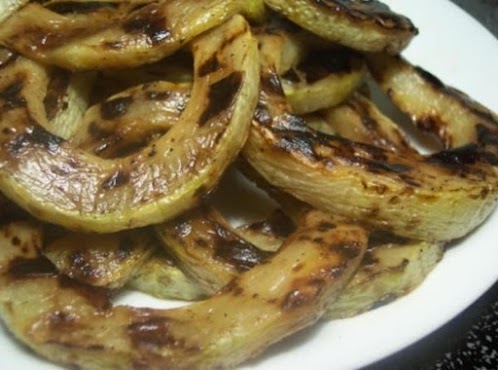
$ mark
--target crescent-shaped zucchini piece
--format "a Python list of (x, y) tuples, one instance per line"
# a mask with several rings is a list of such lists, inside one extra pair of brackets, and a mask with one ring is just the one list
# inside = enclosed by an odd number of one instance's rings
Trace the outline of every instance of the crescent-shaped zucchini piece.
[(469, 144), (478, 144), (486, 146), (488, 150), (498, 155), (498, 118), (497, 114), (472, 99), (464, 93), (445, 84), (435, 76), (418, 66), (414, 66), (400, 56), (395, 57), (384, 55), (371, 55), (368, 59), (369, 68), (382, 89), (399, 109), (408, 115), (419, 129), (433, 133), (440, 138), (446, 148), (460, 147)]
[(364, 80), (366, 69), (364, 61), (358, 54), (346, 49), (336, 48), (332, 49), (311, 51), (296, 67), (286, 72), (282, 77), (282, 85), (288, 101), (294, 113), (299, 114), (305, 114), (335, 106), (347, 98)]
[(133, 67), (159, 60), (171, 54), (187, 43), (208, 30), (223, 23), (236, 14), (241, 13), (258, 17), (264, 12), (262, 0), (164, 0), (143, 5), (139, 3), (129, 11), (119, 11), (111, 7), (102, 7), (97, 11), (86, 14), (59, 14), (35, 3), (29, 4), (13, 15), (0, 26), (0, 43), (17, 51), (21, 54), (45, 64), (51, 64), (72, 70), (80, 70)]
[[(156, 81), (135, 86), (118, 93), (91, 107), (86, 111), (76, 131), (70, 140), (73, 144), (100, 157), (109, 158), (123, 157), (148, 145), (155, 139), (161, 136), (177, 123), (190, 98), (191, 84), (185, 83), (173, 83), (165, 81)], [(117, 117), (111, 113), (115, 111), (115, 107), (120, 105), (127, 108)]]
[(262, 92), (248, 141), (243, 152), (246, 159), (268, 182), (319, 209), (367, 223), (374, 228), (387, 229), (396, 234), (419, 240), (444, 241), (462, 237), (483, 222), (495, 207), (498, 196), (498, 180), (494, 158), (478, 147), (467, 147), (442, 152), (429, 156), (418, 155), (412, 152), (398, 153), (373, 146), (354, 142), (338, 137), (321, 134), (309, 128), (300, 117), (290, 114), (280, 82), (279, 76), (274, 72), (272, 59), (273, 50), (267, 50), (261, 45), (263, 63), (262, 82)]
[(142, 229), (110, 234), (93, 234), (69, 232), (47, 243), (41, 253), (54, 264), (59, 272), (71, 278), (89, 285), (113, 289), (120, 288), (131, 279), (145, 261), (148, 260), (157, 245), (157, 241), (151, 235), (150, 230)]
[(0, 310), (3, 321), (16, 337), (37, 353), (53, 361), (69, 366), (85, 369), (166, 369), (203, 369), (230, 368), (260, 353), (271, 344), (317, 321), (323, 314), (326, 304), (336, 297), (357, 268), (366, 248), (368, 235), (361, 227), (345, 224), (334, 224), (326, 214), (314, 211), (305, 219), (296, 232), (291, 235), (277, 254), (265, 263), (243, 273), (212, 298), (182, 308), (166, 310), (120, 306), (112, 307), (104, 291), (67, 279), (58, 274), (51, 264), (37, 253), (41, 241), (38, 227), (25, 224), (12, 224), (0, 229)]
[[(97, 157), (76, 148), (70, 143), (47, 131), (42, 100), (46, 77), (43, 67), (20, 57), (0, 69), (0, 127), (2, 134), (0, 141), (0, 191), (40, 219), (75, 229), (99, 232), (111, 232), (157, 223), (172, 217), (195, 205), (204, 194), (213, 188), (226, 168), (234, 159), (245, 142), (257, 98), (259, 78), (259, 61), (257, 43), (244, 19), (239, 15), (226, 24), (204, 35), (193, 44), (196, 78), (194, 82), (190, 100), (178, 123), (166, 134), (138, 152), (126, 157), (110, 160)], [(118, 104), (108, 113), (117, 117), (126, 109), (126, 105)]]
[(392, 54), (398, 54), (418, 32), (416, 28), (409, 19), (390, 10), (388, 6), (376, 0), (365, 1), (347, 0), (265, 0), (266, 4), (276, 11), (282, 14), (303, 28), (328, 40), (337, 43), (365, 52), (386, 52)]
[(215, 209), (208, 207), (200, 207), (181, 216), (167, 223), (156, 225), (155, 230), (166, 250), (175, 260), (180, 268), (195, 279), (205, 290), (212, 294), (227, 284), (242, 271), (246, 271), (269, 259), (272, 253), (261, 250), (242, 238), (229, 226), (227, 222)]
[(326, 129), (325, 133), (332, 132), (337, 135), (350, 140), (392, 150), (410, 150), (412, 149), (404, 133), (399, 126), (388, 117), (382, 113), (370, 99), (361, 93), (355, 92), (352, 96), (340, 105), (335, 107), (331, 107), (323, 112), (324, 124)]

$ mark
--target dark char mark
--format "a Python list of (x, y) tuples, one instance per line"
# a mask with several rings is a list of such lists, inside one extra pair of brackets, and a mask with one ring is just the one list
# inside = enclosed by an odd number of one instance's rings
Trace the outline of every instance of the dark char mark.
[(129, 105), (133, 102), (133, 98), (129, 96), (126, 97), (116, 98), (106, 102), (101, 105), (100, 113), (102, 118), (108, 120), (117, 119), (115, 118), (121, 117), (127, 113)]
[(111, 175), (105, 180), (103, 182), (101, 186), (103, 190), (110, 190), (126, 185), (129, 181), (129, 175), (125, 173), (122, 171), (117, 171)]
[(482, 124), (478, 124), (476, 127), (477, 137), (479, 143), (484, 145), (488, 145), (497, 146), (498, 148), (498, 131), (494, 130), (492, 130), (488, 127)]
[(485, 161), (493, 165), (498, 165), (498, 158), (494, 154), (484, 151), (481, 147), (474, 143), (472, 143), (457, 148), (441, 151), (432, 155), (427, 158), (427, 162), (437, 164), (450, 169), (457, 169), (461, 167), (472, 165), (482, 161)]
[(374, 248), (386, 244), (390, 244), (388, 243), (403, 245), (409, 243), (410, 239), (394, 234), (388, 231), (382, 230), (375, 230), (370, 234), (368, 244), (368, 248)]
[(166, 20), (163, 14), (161, 14), (160, 10), (156, 4), (152, 4), (139, 10), (124, 23), (123, 26), (124, 31), (131, 34), (145, 34), (152, 45), (156, 45), (167, 41), (171, 38), (172, 34), (170, 30), (166, 28)]
[(239, 89), (242, 82), (243, 72), (234, 71), (228, 76), (215, 83), (210, 86), (208, 96), (208, 103), (200, 118), (199, 122), (201, 126), (205, 125), (210, 120), (231, 106)]
[(273, 94), (280, 96), (285, 96), (284, 92), (279, 76), (275, 73), (268, 73), (261, 76), (261, 81), (262, 89), (267, 92)]
[(64, 99), (66, 91), (70, 81), (70, 74), (68, 71), (58, 70), (56, 74), (51, 80), (47, 88), (47, 93), (43, 101), (45, 107), (47, 118), (50, 120), (54, 119), (58, 112), (66, 107), (67, 107), (67, 101)]
[(215, 243), (214, 257), (230, 264), (240, 271), (248, 270), (257, 265), (262, 263), (272, 256), (273, 253), (262, 251), (251, 244), (237, 237), (230, 233), (223, 227), (219, 225), (215, 225), (217, 239)]
[(112, 307), (112, 303), (110, 299), (111, 292), (107, 289), (93, 286), (82, 283), (63, 275), (59, 275), (58, 281), (60, 289), (69, 289), (86, 299), (89, 303), (99, 311), (103, 311), (108, 310)]
[(306, 76), (306, 81), (309, 83), (313, 83), (325, 77), (330, 74), (350, 73), (355, 68), (355, 62), (358, 57), (358, 54), (352, 51), (345, 49), (335, 49), (331, 50), (317, 50), (310, 53), (304, 61), (299, 64), (298, 69), (304, 72)]
[(326, 9), (335, 13), (342, 13), (348, 16), (361, 20), (372, 20), (377, 24), (382, 27), (390, 29), (395, 29), (406, 30), (415, 34), (419, 32), (417, 29), (409, 19), (401, 15), (391, 11), (388, 6), (378, 1), (374, 0), (353, 1), (349, 0), (308, 0), (317, 6)]
[(43, 147), (49, 152), (53, 154), (56, 153), (60, 146), (64, 141), (64, 139), (52, 134), (39, 125), (35, 124), (35, 125), (28, 127), (24, 133), (15, 137), (13, 141), (9, 144), (9, 152), (13, 155), (20, 155), (24, 150), (28, 148), (32, 145), (38, 145)]
[(203, 77), (207, 75), (215, 72), (220, 69), (222, 65), (219, 61), (216, 53), (209, 58), (199, 67), (198, 71), (198, 75), (199, 77)]
[(26, 258), (16, 258), (10, 262), (8, 271), (8, 275), (13, 278), (18, 279), (33, 278), (55, 276), (57, 275), (57, 270), (50, 260), (44, 257), (40, 256), (40, 257), (28, 259)]
[(24, 81), (22, 79), (18, 79), (18, 80), (7, 86), (4, 90), (0, 92), (0, 99), (4, 100), (1, 110), (8, 110), (25, 107), (26, 106), (26, 102), (25, 98), (21, 94), (22, 90)]
[(190, 352), (195, 352), (199, 351), (199, 348), (194, 346), (188, 346), (185, 339), (176, 337), (171, 332), (170, 334), (171, 320), (165, 317), (150, 317), (147, 320), (130, 324), (127, 329), (128, 334), (136, 348), (177, 348), (186, 350)]

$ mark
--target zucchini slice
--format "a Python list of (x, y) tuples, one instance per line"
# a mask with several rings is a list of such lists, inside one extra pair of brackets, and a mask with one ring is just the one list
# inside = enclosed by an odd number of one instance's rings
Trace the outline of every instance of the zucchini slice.
[(265, 0), (266, 4), (273, 9), (282, 14), (303, 28), (330, 41), (344, 45), (365, 52), (386, 52), (392, 54), (397, 54), (405, 47), (418, 32), (416, 28), (409, 19), (390, 10), (388, 6), (376, 0), (363, 1), (349, 0)]
[(326, 210), (339, 216), (362, 221), (376, 229), (387, 229), (399, 235), (419, 240), (436, 241), (446, 241), (464, 236), (483, 222), (494, 209), (498, 198), (498, 181), (495, 156), (477, 146), (468, 146), (440, 152), (430, 156), (423, 156), (413, 152), (400, 153), (319, 133), (309, 128), (302, 118), (290, 113), (276, 70), (276, 63), (272, 61), (273, 50), (261, 45), (262, 61), (262, 90), (249, 138), (243, 153), (248, 162), (270, 183), (319, 209)]
[(93, 12), (80, 14), (76, 13), (59, 14), (33, 2), (14, 14), (0, 26), (0, 43), (17, 51), (21, 54), (45, 64), (52, 64), (71, 70), (81, 70), (134, 67), (159, 60), (171, 54), (199, 35), (227, 21), (235, 14), (244, 13), (250, 16), (260, 17), (264, 9), (262, 0), (164, 0), (143, 5), (137, 4), (133, 7), (116, 8), (112, 6), (102, 7)]
[[(103, 159), (76, 148), (70, 143), (48, 132), (42, 101), (46, 78), (45, 69), (35, 63), (20, 57), (0, 69), (0, 126), (2, 134), (0, 141), (0, 190), (22, 207), (41, 219), (73, 229), (98, 232), (112, 232), (157, 223), (173, 217), (192, 207), (217, 184), (219, 177), (238, 154), (246, 139), (257, 98), (259, 79), (259, 62), (257, 42), (250, 32), (247, 22), (239, 15), (224, 25), (204, 35), (193, 44), (196, 77), (189, 102), (178, 123), (166, 134), (138, 152), (126, 157), (115, 159)], [(118, 101), (108, 113), (117, 117), (126, 110), (126, 102)]]
[[(295, 233), (291, 234), (277, 254), (265, 263), (243, 273), (212, 298), (182, 308), (165, 310), (124, 306), (112, 307), (105, 290), (94, 288), (68, 279), (60, 275), (49, 262), (37, 254), (41, 243), (39, 227), (28, 224), (12, 224), (0, 229), (0, 310), (3, 321), (16, 337), (37, 353), (55, 362), (84, 369), (167, 369), (201, 369), (230, 368), (260, 353), (271, 344), (317, 321), (323, 314), (327, 303), (336, 297), (359, 265), (367, 245), (368, 234), (361, 227), (337, 223), (327, 215), (319, 212), (311, 212), (303, 221)], [(20, 248), (13, 240), (21, 242), (24, 248)]]

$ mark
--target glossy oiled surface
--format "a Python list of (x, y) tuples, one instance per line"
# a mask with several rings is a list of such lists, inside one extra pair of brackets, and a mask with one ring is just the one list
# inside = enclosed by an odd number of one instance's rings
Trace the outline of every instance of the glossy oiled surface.
[[(348, 369), (361, 367), (406, 346), (437, 328), (466, 307), (488, 288), (498, 277), (496, 270), (496, 248), (498, 217), (496, 211), (489, 221), (475, 233), (454, 246), (420, 289), (409, 296), (395, 303), (353, 319), (322, 324), (278, 346), (262, 359), (248, 364), (243, 368), (260, 370), (291, 369)], [(447, 82), (455, 85), (494, 110), (498, 110), (496, 90), (498, 79), (495, 69), (498, 64), (498, 51), (496, 40), (461, 11), (446, 1), (420, 0), (416, 2), (409, 0), (392, 0), (388, 2), (395, 9), (410, 16), (421, 31), (405, 54), (411, 60), (422, 65)], [(45, 370), (57, 368), (31, 356), (4, 335), (1, 342), (4, 367), (14, 370), (39, 369)], [(149, 301), (137, 296), (129, 296), (130, 300), (145, 306)]]

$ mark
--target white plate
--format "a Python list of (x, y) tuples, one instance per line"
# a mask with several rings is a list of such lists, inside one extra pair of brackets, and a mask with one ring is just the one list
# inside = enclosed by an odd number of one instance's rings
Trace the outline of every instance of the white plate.
[[(446, 254), (443, 260), (415, 292), (391, 304), (351, 319), (323, 323), (277, 345), (259, 359), (245, 365), (243, 369), (272, 370), (286, 370), (299, 369), (328, 370), (355, 369), (371, 363), (404, 348), (438, 328), (461, 312), (489, 288), (498, 278), (498, 212), (495, 212), (486, 223), (471, 235), (460, 242)], [(420, 29), (420, 33), (404, 54), (409, 60), (424, 67), (447, 83), (464, 91), (493, 110), (498, 111), (498, 43), (495, 38), (461, 10), (447, 0), (391, 0), (386, 1), (393, 9), (409, 16)], [(3, 331), (0, 336), (1, 367), (10, 370), (53, 370), (59, 368), (35, 357), (18, 345)]]

